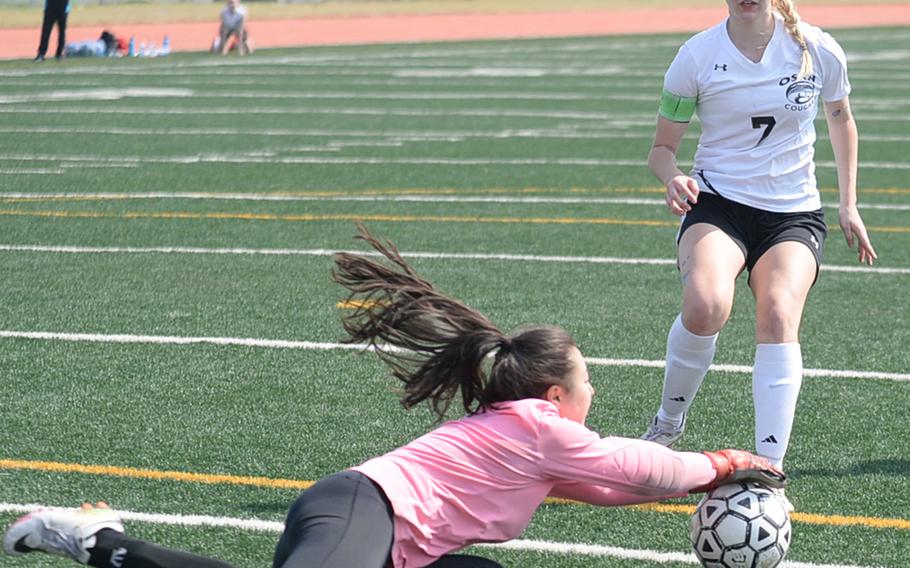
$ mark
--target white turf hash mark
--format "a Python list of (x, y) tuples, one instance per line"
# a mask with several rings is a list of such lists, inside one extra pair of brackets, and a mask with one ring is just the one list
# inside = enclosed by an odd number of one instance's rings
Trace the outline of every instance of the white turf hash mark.
[[(619, 558), (664, 563), (676, 562), (697, 565), (698, 561), (693, 554), (676, 552), (662, 552), (650, 550), (620, 548), (606, 545), (567, 543), (518, 539), (498, 544), (478, 544), (477, 546), (526, 551), (545, 552), (560, 554)], [(123, 520), (163, 525), (186, 526), (224, 527), (257, 532), (280, 533), (285, 529), (282, 522), (201, 515), (157, 514), (117, 510)], [(0, 513), (13, 513), (24, 514), (40, 509), (59, 509), (59, 507), (33, 504), (0, 503)], [(787, 561), (781, 564), (781, 568), (875, 568), (850, 565), (808, 563)]]
[[(120, 193), (109, 192), (89, 193), (30, 193), (0, 192), (0, 199), (25, 199), (39, 201), (70, 200), (182, 199), (197, 200), (228, 201), (303, 201), (421, 203), (517, 203), (528, 204), (629, 205), (664, 206), (664, 199), (632, 197), (568, 197), (552, 196), (548, 197), (500, 195), (299, 195), (259, 193), (219, 193), (199, 191), (172, 192), (166, 191), (148, 191), (150, 192)], [(876, 209), (886, 211), (910, 211), (910, 205), (879, 203), (858, 203), (859, 209)], [(823, 207), (834, 210), (840, 206), (836, 203), (823, 203)], [(44, 173), (43, 169), (35, 173)], [(0, 133), (5, 130), (0, 126)], [(364, 145), (359, 142), (354, 145)]]
[[(296, 165), (304, 164), (327, 165), (363, 165), (367, 166), (410, 165), (479, 166), (549, 166), (576, 167), (643, 167), (647, 165), (646, 160), (636, 159), (565, 158), (459, 158), (423, 157), (386, 158), (369, 156), (326, 157), (314, 156), (286, 156), (258, 155), (249, 153), (227, 154), (209, 153), (209, 154), (157, 156), (129, 155), (100, 157), (91, 155), (74, 155), (4, 154), (0, 156), (2, 161), (83, 162), (102, 164), (178, 164), (182, 165), (214, 163)], [(865, 162), (863, 166), (873, 169), (910, 170), (910, 163), (900, 162)], [(837, 168), (834, 161), (818, 160), (815, 164), (817, 168)]]
[[(22, 339), (100, 343), (176, 345), (205, 344), (224, 346), (235, 346), (277, 349), (331, 350), (363, 350), (364, 346), (339, 343), (270, 339), (223, 337), (158, 336), (154, 335), (70, 333), (37, 331), (0, 330), (0, 339)], [(868, 371), (817, 369), (808, 368), (803, 370), (804, 377), (827, 377), (892, 380), (902, 382), (910, 382), (910, 374)], [(586, 362), (590, 365), (617, 367), (631, 367), (664, 368), (665, 361), (659, 360), (629, 359), (586, 357)], [(709, 369), (720, 372), (751, 374), (753, 367), (745, 365), (714, 364)]]
[[(200, 254), (223, 255), (303, 256), (331, 256), (339, 252), (347, 252), (378, 257), (378, 253), (324, 249), (271, 249), (237, 248), (163, 247), (103, 247), (0, 244), (0, 252), (34, 252), (84, 254)], [(636, 258), (510, 254), (418, 252), (401, 252), (402, 256), (408, 258), (534, 262), (572, 263), (675, 266), (676, 260), (667, 258)], [(880, 268), (859, 266), (827, 265), (823, 264), (820, 269), (827, 272), (889, 274), (910, 274), (910, 268)]]
[[(271, 202), (302, 202), (317, 201), (340, 202), (394, 202), (437, 203), (570, 204), (600, 204), (662, 206), (666, 203), (663, 199), (649, 198), (533, 196), (437, 195), (320, 195), (199, 192), (154, 192), (42, 193), (0, 192), (0, 200), (7, 199), (12, 200), (23, 199), (41, 201), (66, 200), (138, 200), (172, 199)], [(910, 205), (898, 204), (877, 204), (859, 203), (858, 209), (895, 210), (910, 210)], [(836, 209), (840, 206), (835, 203), (824, 203), (823, 207)], [(0, 133), (5, 130), (0, 126)]]

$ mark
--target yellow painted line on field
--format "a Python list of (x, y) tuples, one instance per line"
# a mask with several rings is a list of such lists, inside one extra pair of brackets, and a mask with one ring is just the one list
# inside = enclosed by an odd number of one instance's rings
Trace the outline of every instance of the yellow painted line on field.
[[(90, 465), (42, 461), (0, 459), (0, 469), (13, 470), (25, 470), (60, 473), (74, 473), (142, 479), (172, 481), (219, 485), (238, 485), (270, 488), (304, 490), (312, 486), (314, 481), (273, 478), (155, 470), (136, 468), (100, 465)], [(863, 516), (829, 515), (795, 512), (790, 515), (793, 521), (809, 524), (833, 526), (858, 526), (882, 529), (910, 530), (910, 520), (897, 518), (883, 518)], [(635, 509), (663, 513), (691, 515), (695, 509), (695, 505), (681, 504), (651, 503), (629, 506)], [(551, 504), (571, 504), (576, 505), (581, 503), (565, 499), (549, 498), (544, 502)]]
[(378, 305), (388, 305), (388, 302), (383, 302), (368, 300), (349, 300), (347, 301), (341, 301), (336, 304), (336, 307), (340, 309), (356, 309), (365, 308), (369, 309)]
[(100, 465), (88, 465), (68, 463), (0, 459), (0, 469), (17, 469), (61, 473), (74, 473), (142, 479), (160, 480), (223, 485), (243, 485), (259, 487), (302, 490), (312, 486), (314, 482), (295, 480), (213, 474), (203, 474), (188, 472), (167, 471)]
[[(884, 518), (863, 516), (825, 515), (808, 513), (794, 512), (790, 514), (791, 520), (807, 524), (834, 526), (862, 526), (870, 528), (910, 530), (910, 520), (897, 518)], [(646, 511), (662, 513), (692, 515), (695, 511), (695, 505), (687, 504), (657, 503), (644, 503), (628, 506), (628, 508)], [(553, 504), (572, 504), (576, 505), (583, 504), (572, 500), (555, 498), (547, 498), (544, 503)]]
[(644, 504), (632, 505), (631, 508), (662, 513), (674, 513), (691, 515), (695, 510), (695, 506), (687, 504), (650, 503), (646, 503)]
[[(790, 513), (791, 520), (808, 524), (836, 526), (864, 526), (874, 528), (885, 528), (910, 530), (910, 520), (861, 516), (824, 515), (798, 512)], [(696, 510), (694, 505), (655, 503), (653, 504), (644, 504), (632, 506), (634, 508), (665, 513), (682, 513), (690, 515)]]
[(493, 217), (471, 216), (425, 216), (409, 215), (311, 214), (281, 215), (262, 213), (211, 213), (183, 212), (135, 212), (115, 213), (84, 211), (54, 211), (0, 210), (0, 216), (12, 216), (58, 218), (124, 219), (178, 219), (201, 220), (245, 220), (302, 222), (325, 221), (415, 222), (487, 223), (514, 224), (578, 224), (677, 227), (679, 222), (673, 221), (632, 220), (608, 218), (540, 217)]
[[(910, 194), (910, 189), (906, 188), (879, 188), (867, 189), (869, 188), (859, 190), (860, 194), (872, 193), (877, 194)], [(824, 190), (827, 192), (838, 193), (838, 189), (832, 189), (830, 190)]]
[(883, 518), (859, 516), (829, 515), (824, 515), (794, 512), (790, 515), (793, 520), (809, 524), (813, 524), (837, 526), (849, 526), (858, 525), (867, 526), (873, 528), (889, 528), (906, 530), (910, 530), (910, 520), (903, 519)]
[[(628, 226), (667, 227), (678, 228), (679, 221), (636, 220), (589, 217), (504, 217), (391, 215), (375, 214), (307, 214), (281, 215), (265, 213), (171, 212), (133, 212), (115, 213), (91, 211), (33, 210), (0, 210), (0, 216), (95, 219), (233, 220), (305, 222), (334, 221), (407, 222), (431, 222), (509, 224), (619, 225)], [(867, 227), (868, 232), (893, 233), (910, 233), (910, 227)], [(837, 229), (838, 225), (829, 225), (829, 229), (833, 231)]]

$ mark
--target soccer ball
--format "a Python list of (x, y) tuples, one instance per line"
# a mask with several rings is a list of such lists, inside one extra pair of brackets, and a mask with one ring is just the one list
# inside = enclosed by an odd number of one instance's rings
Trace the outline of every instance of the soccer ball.
[(772, 491), (758, 484), (739, 482), (720, 486), (704, 496), (689, 521), (689, 534), (696, 555), (705, 568), (773, 568), (779, 565), (788, 551), (791, 539), (791, 526), (788, 514), (782, 502)]

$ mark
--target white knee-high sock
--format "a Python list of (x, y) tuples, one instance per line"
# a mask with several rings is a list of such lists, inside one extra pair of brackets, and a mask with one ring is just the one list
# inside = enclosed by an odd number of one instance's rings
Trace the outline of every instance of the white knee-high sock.
[(801, 386), (803, 367), (800, 343), (783, 343), (781, 344), (757, 344), (753, 376), (753, 397), (755, 413), (755, 431), (756, 453), (767, 458), (776, 465), (781, 466), (789, 443), (799, 391)]
[(674, 322), (668, 335), (667, 346), (665, 375), (661, 405), (658, 415), (660, 421), (677, 426), (681, 423), (683, 415), (689, 408), (713, 360), (716, 346), (717, 334), (706, 336), (696, 335), (684, 328), (681, 313)]

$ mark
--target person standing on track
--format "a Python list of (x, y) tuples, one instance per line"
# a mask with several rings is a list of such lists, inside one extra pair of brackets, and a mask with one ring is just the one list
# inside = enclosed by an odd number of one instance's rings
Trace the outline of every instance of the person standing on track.
[[(735, 280), (745, 268), (756, 303), (756, 347), (753, 378), (756, 453), (781, 466), (788, 446), (804, 367), (798, 335), (804, 304), (818, 273), (827, 231), (814, 172), (815, 117), (822, 106), (836, 162), (840, 201), (839, 222), (850, 248), (857, 242), (859, 262), (871, 265), (877, 258), (856, 204), (858, 134), (848, 99), (850, 89), (844, 52), (831, 36), (802, 22), (791, 0), (726, 0), (729, 16), (723, 22), (690, 38), (679, 50), (665, 76), (654, 143), (648, 161), (652, 171), (665, 187), (667, 208), (683, 219), (677, 237), (678, 266), (682, 280), (682, 310), (669, 331), (661, 405), (643, 438), (669, 446), (683, 435), (687, 412), (714, 357), (716, 337), (731, 313)], [(694, 113), (698, 115), (702, 129), (692, 171), (687, 175), (677, 167), (677, 150)]]
[(45, 0), (43, 19), (40, 41), (37, 54), (35, 61), (44, 61), (48, 49), (51, 32), (55, 24), (58, 26), (58, 39), (55, 57), (58, 60), (62, 58), (65, 46), (67, 20), (70, 9), (69, 0)]

